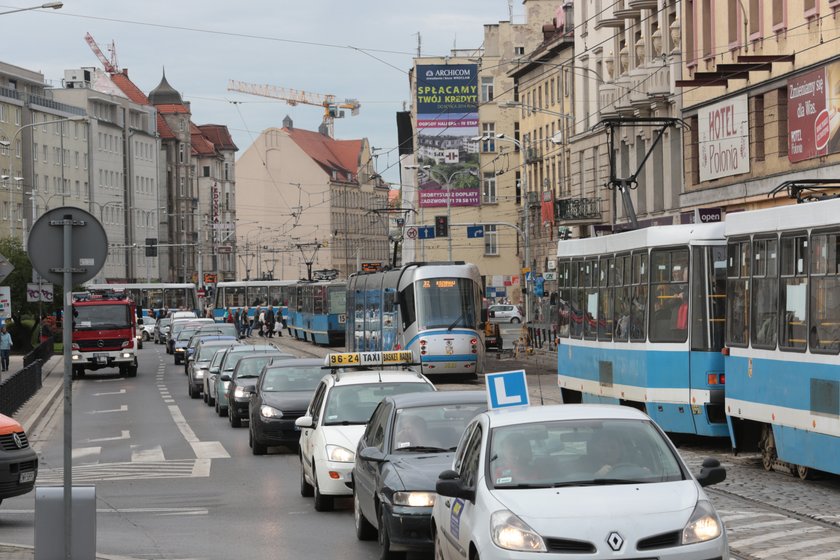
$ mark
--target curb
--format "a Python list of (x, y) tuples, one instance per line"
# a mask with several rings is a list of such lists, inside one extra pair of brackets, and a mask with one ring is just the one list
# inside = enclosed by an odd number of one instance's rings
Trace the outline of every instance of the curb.
[[(34, 546), (11, 543), (0, 542), (0, 552), (7, 552), (2, 549), (16, 549), (15, 551), (22, 555), (26, 553), (27, 557), (30, 553), (34, 559)], [(123, 556), (101, 554), (97, 553), (96, 558), (98, 560), (139, 560), (135, 558)]]
[[(57, 394), (63, 389), (63, 383), (59, 382), (52, 388), (45, 398), (43, 398), (36, 408), (27, 418), (21, 419), (21, 423), (27, 430), (32, 431), (34, 425), (42, 419), (47, 409), (52, 407), (56, 399)], [(49, 368), (46, 374), (42, 378), (42, 382), (50, 377), (61, 362), (61, 359), (57, 360), (50, 368), (50, 363), (54, 361), (55, 355), (43, 365), (44, 369)], [(37, 398), (38, 393), (32, 397)]]

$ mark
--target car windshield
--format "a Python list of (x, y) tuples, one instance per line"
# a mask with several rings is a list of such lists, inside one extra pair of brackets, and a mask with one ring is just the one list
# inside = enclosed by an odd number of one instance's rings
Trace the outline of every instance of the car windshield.
[[(246, 357), (252, 356), (260, 353), (260, 351), (252, 348), (249, 350), (245, 350), (237, 352), (229, 352), (224, 364), (223, 368), (225, 372), (232, 372), (240, 360)], [(276, 357), (280, 355), (278, 351), (276, 354), (270, 357)]]
[(324, 415), (325, 421), (323, 425), (366, 424), (377, 404), (386, 396), (414, 392), (423, 392), (432, 391), (433, 387), (426, 383), (415, 383), (392, 382), (386, 383), (359, 384), (333, 387), (328, 396)]
[(180, 331), (178, 335), (176, 340), (181, 341), (189, 341), (195, 333), (196, 329), (187, 329), (185, 328)]
[(196, 356), (196, 361), (203, 362), (208, 362), (212, 360), (216, 353), (219, 349), (224, 347), (224, 345), (216, 344), (203, 344), (199, 346)]
[(253, 377), (254, 378), (258, 377), (263, 367), (276, 356), (270, 354), (253, 356), (251, 355), (246, 355), (239, 359), (234, 374), (235, 379)]
[(223, 348), (221, 349), (215, 349), (216, 351), (213, 356), (210, 362), (210, 369), (218, 369), (227, 353), (227, 348)]
[(201, 327), (197, 332), (203, 335), (213, 335), (213, 334), (237, 337), (236, 325), (232, 324), (224, 323), (219, 323), (214, 325), (209, 325)]
[(462, 434), (468, 423), (475, 415), (486, 410), (487, 406), (483, 403), (471, 403), (467, 404), (452, 404), (398, 409), (395, 416), (392, 443), (392, 451), (399, 452), (454, 451)]
[(576, 420), (497, 427), (492, 431), (488, 465), (489, 478), (494, 488), (522, 488), (620, 484), (658, 483), (685, 479), (683, 471), (677, 458), (662, 435), (650, 421), (634, 420)]
[(158, 324), (161, 328), (170, 325), (172, 319), (168, 318), (160, 318)]
[(74, 329), (79, 330), (129, 328), (131, 327), (131, 311), (129, 306), (125, 304), (111, 305), (104, 304), (100, 305), (82, 305), (73, 307), (73, 313)]
[(284, 392), (299, 391), (312, 392), (317, 386), (320, 380), (325, 375), (321, 365), (298, 366), (271, 367), (266, 369), (261, 388), (265, 392)]

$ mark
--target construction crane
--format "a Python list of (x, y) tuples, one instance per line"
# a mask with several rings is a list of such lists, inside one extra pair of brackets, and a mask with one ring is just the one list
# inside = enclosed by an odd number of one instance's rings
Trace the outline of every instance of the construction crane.
[(107, 59), (90, 33), (86, 33), (85, 39), (91, 49), (103, 65), (103, 67), (108, 74), (115, 74), (120, 72), (117, 61), (115, 42), (112, 40), (108, 48), (111, 58)]
[(253, 84), (229, 79), (227, 90), (276, 99), (280, 99), (293, 106), (300, 104), (319, 106), (324, 108), (323, 122), (326, 126), (330, 137), (334, 137), (334, 118), (344, 118), (345, 114), (341, 109), (350, 109), (352, 117), (358, 115), (361, 103), (356, 99), (347, 99), (338, 102), (335, 95), (311, 93), (299, 90), (284, 88), (266, 84)]

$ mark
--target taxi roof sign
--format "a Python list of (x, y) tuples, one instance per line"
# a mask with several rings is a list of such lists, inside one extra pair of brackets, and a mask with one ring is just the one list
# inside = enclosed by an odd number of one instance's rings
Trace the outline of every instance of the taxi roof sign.
[(410, 365), (414, 363), (414, 357), (412, 351), (401, 350), (403, 351), (364, 352), (346, 353), (330, 353), (325, 358), (325, 367), (331, 368), (348, 367), (394, 366), (395, 365)]

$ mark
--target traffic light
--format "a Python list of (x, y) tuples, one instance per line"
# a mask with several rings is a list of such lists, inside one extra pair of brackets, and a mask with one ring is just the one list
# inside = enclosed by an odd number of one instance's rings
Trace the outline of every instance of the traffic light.
[(158, 243), (158, 238), (145, 238), (145, 257), (157, 257)]
[(448, 237), (448, 216), (435, 216), (435, 237)]

